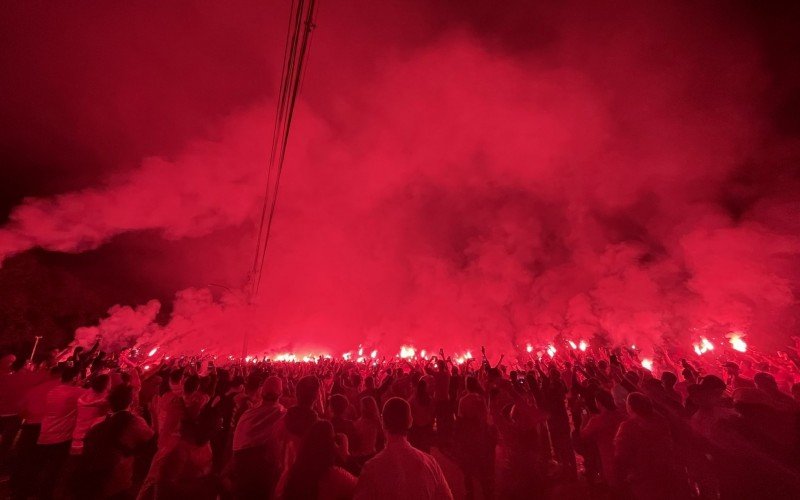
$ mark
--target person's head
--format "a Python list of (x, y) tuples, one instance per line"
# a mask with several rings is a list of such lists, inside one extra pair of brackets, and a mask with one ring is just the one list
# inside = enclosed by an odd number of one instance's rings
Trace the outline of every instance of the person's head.
[(374, 376), (370, 375), (366, 377), (365, 382), (365, 387), (370, 390), (375, 388), (375, 381)]
[(320, 383), (316, 376), (309, 375), (301, 378), (298, 382), (296, 388), (296, 397), (298, 406), (310, 408), (319, 397)]
[(678, 380), (677, 375), (670, 371), (664, 371), (661, 375), (661, 382), (664, 388), (670, 390), (668, 389), (673, 389)]
[(779, 390), (777, 383), (773, 375), (765, 372), (760, 372), (755, 374), (753, 378), (754, 383), (757, 388), (767, 392), (774, 392)]
[(488, 420), (488, 410), (483, 397), (477, 394), (472, 393), (464, 396), (459, 400), (458, 407), (458, 417), (465, 420), (481, 423), (486, 423)]
[(97, 394), (101, 394), (106, 391), (109, 385), (110, 377), (106, 374), (99, 374), (92, 377), (90, 384), (91, 390)]
[(65, 366), (61, 373), (61, 382), (65, 384), (72, 384), (76, 379), (79, 373), (78, 367)]
[(722, 395), (726, 389), (726, 385), (724, 381), (718, 377), (714, 375), (707, 375), (702, 378), (699, 384), (702, 390), (710, 391), (715, 394)]
[(364, 418), (373, 420), (380, 421), (380, 415), (376, 401), (372, 396), (368, 396), (361, 398), (360, 402), (361, 416)]
[(617, 407), (612, 394), (608, 391), (604, 389), (599, 389), (594, 395), (595, 400), (598, 408), (602, 411), (616, 411)]
[(362, 380), (362, 379), (361, 375), (357, 373), (353, 373), (351, 376), (351, 383), (352, 387), (356, 388), (360, 388)]
[(729, 376), (736, 376), (739, 374), (740, 370), (739, 366), (735, 363), (730, 361), (725, 363), (724, 364), (723, 366), (726, 372)]
[(198, 376), (194, 375), (190, 375), (184, 380), (183, 387), (183, 391), (184, 395), (191, 395), (195, 393), (198, 389), (200, 385), (200, 380)]
[(277, 402), (283, 392), (283, 384), (281, 379), (276, 376), (269, 376), (264, 382), (261, 389), (261, 395), (263, 400), (267, 402)]
[(131, 386), (122, 384), (114, 387), (109, 391), (108, 398), (108, 402), (112, 412), (115, 412), (127, 410), (130, 406), (133, 400), (133, 389)]
[(681, 374), (685, 381), (686, 381), (690, 383), (694, 383), (696, 380), (695, 372), (688, 368), (684, 368), (681, 372)]
[(344, 395), (340, 394), (333, 394), (330, 399), (330, 405), (331, 411), (334, 417), (339, 417), (343, 416), (349, 405), (349, 401)]
[(466, 379), (466, 388), (468, 392), (473, 393), (481, 393), (483, 392), (479, 382), (477, 378), (473, 376), (468, 376)]
[(388, 434), (398, 436), (405, 436), (411, 427), (412, 423), (412, 419), (411, 410), (408, 402), (401, 398), (397, 397), (392, 397), (384, 405), (382, 415), (384, 428)]
[(627, 405), (627, 410), (629, 414), (644, 418), (650, 418), (654, 413), (652, 401), (644, 394), (637, 392), (633, 392), (628, 395), (626, 403)]

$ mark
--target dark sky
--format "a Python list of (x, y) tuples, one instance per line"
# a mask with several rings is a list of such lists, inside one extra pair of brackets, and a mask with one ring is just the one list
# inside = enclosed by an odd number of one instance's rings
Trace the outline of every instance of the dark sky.
[[(50, 196), (105, 185), (125, 176), (148, 157), (176, 159), (189, 142), (220, 137), (219, 123), (229, 116), (271, 99), (277, 83), (288, 1), (235, 0), (228, 2), (63, 2), (15, 1), (6, 3), (0, 14), (0, 90), (4, 103), (0, 119), (0, 220), (5, 221), (24, 198)], [(394, 95), (375, 96), (360, 88), (397, 61), (417, 57), (415, 52), (452, 38), (467, 37), (499, 59), (531, 62), (544, 70), (585, 65), (597, 92), (615, 92), (621, 80), (613, 68), (620, 63), (615, 53), (594, 55), (595, 45), (615, 47), (617, 36), (632, 46), (639, 42), (625, 27), (637, 25), (636, 33), (660, 32), (640, 51), (653, 54), (650, 65), (669, 60), (672, 40), (684, 38), (705, 57), (737, 61), (730, 51), (741, 45), (749, 51), (743, 58), (759, 67), (752, 79), (736, 85), (753, 90), (752, 116), (759, 121), (758, 145), (728, 170), (714, 197), (734, 221), (743, 216), (764, 197), (792, 198), (799, 178), (796, 135), (800, 132), (800, 32), (800, 8), (794, 2), (694, 2), (692, 6), (669, 8), (670, 29), (655, 26), (660, 14), (641, 11), (636, 2), (612, 2), (606, 9), (578, 2), (486, 1), (322, 1), (303, 97), (309, 107), (329, 123), (332, 133), (346, 136), (355, 126), (342, 110), (370, 94), (370, 102), (393, 99)], [(244, 246), (235, 227), (188, 239), (164, 240), (158, 230), (123, 232), (96, 249), (79, 254), (35, 250), (7, 259), (0, 271), (0, 287), (34, 297), (42, 279), (62, 279), (52, 294), (76, 290), (93, 294), (83, 305), (73, 299), (68, 307), (85, 308), (85, 313), (67, 317), (60, 325), (68, 330), (116, 303), (137, 304), (152, 298), (169, 299), (176, 291), (218, 277), (210, 271), (198, 278), (195, 271), (226, 259), (227, 251), (209, 249), (230, 240)], [(705, 92), (713, 95), (721, 84), (706, 74), (695, 80), (709, 88), (686, 96), (702, 108)], [(635, 222), (607, 222), (627, 236), (637, 231)], [(46, 316), (46, 305), (24, 300), (22, 308), (41, 309), (35, 314)], [(203, 248), (202, 262), (191, 262), (197, 248)], [(231, 279), (227, 262), (218, 278)], [(692, 57), (692, 48), (675, 57)], [(637, 113), (627, 125), (635, 129)]]

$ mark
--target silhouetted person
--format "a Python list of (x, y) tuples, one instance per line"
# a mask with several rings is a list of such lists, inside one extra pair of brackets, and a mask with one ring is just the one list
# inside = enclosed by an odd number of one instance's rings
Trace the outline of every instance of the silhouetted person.
[[(433, 442), (434, 420), (436, 417), (436, 408), (433, 400), (430, 395), (428, 386), (427, 379), (423, 377), (417, 383), (415, 391), (409, 400), (409, 404), (411, 409), (413, 423), (409, 435), (409, 441), (411, 445), (429, 454)], [(441, 412), (442, 418), (446, 418), (445, 414)]]
[(615, 487), (617, 477), (614, 470), (615, 461), (614, 456), (614, 440), (620, 425), (626, 418), (625, 414), (618, 409), (610, 392), (600, 389), (595, 395), (595, 400), (600, 413), (590, 417), (580, 434), (583, 439), (595, 446), (600, 460), (600, 466), (603, 478), (610, 486)]
[(193, 418), (187, 416), (181, 424), (179, 435), (179, 439), (166, 455), (155, 473), (155, 499), (162, 500), (181, 498), (196, 500), (213, 500), (217, 498), (217, 486), (212, 473), (212, 452), (210, 444), (211, 438), (218, 427), (216, 412), (208, 408), (203, 408), (197, 417)]
[(350, 443), (350, 453), (355, 457), (371, 457), (384, 447), (385, 441), (381, 419), (377, 404), (374, 398), (370, 396), (361, 399), (360, 406), (360, 418), (354, 422), (357, 438), (354, 444)]
[(388, 439), (386, 448), (365, 464), (357, 484), (355, 498), (361, 500), (452, 499), (452, 494), (440, 467), (433, 457), (412, 447), (408, 442), (407, 435), (412, 423), (410, 407), (404, 399), (394, 397), (388, 400), (384, 406), (382, 414), (384, 426)]
[(654, 411), (651, 400), (643, 394), (634, 391), (627, 397), (627, 407), (629, 418), (622, 423), (615, 438), (615, 471), (621, 483), (626, 486), (633, 498), (644, 500), (673, 500), (689, 498), (687, 480), (680, 473), (674, 453), (674, 447), (667, 421)]
[(41, 429), (38, 439), (38, 452), (41, 462), (40, 498), (47, 500), (52, 497), (55, 489), (62, 477), (62, 472), (69, 455), (73, 433), (76, 423), (78, 399), (87, 391), (74, 385), (78, 374), (76, 368), (64, 368), (61, 377), (61, 383), (47, 392), (45, 407), (45, 415), (42, 421)]
[(85, 436), (83, 451), (78, 469), (78, 498), (130, 498), (132, 494), (134, 457), (153, 436), (153, 432), (144, 420), (130, 411), (130, 407), (133, 400), (133, 389), (126, 385), (119, 385), (109, 390), (108, 401), (111, 413), (103, 420), (92, 427)]
[(336, 433), (344, 434), (347, 438), (350, 447), (358, 447), (358, 439), (355, 426), (353, 421), (346, 417), (350, 404), (349, 399), (345, 396), (341, 394), (333, 394), (330, 399), (330, 407), (332, 414), (331, 422)]
[(283, 448), (280, 433), (280, 421), (287, 411), (277, 402), (284, 388), (280, 378), (273, 376), (266, 379), (261, 389), (262, 404), (249, 410), (241, 416), (234, 432), (233, 443), (233, 467), (234, 493), (237, 498), (245, 499), (252, 498), (271, 498), (283, 469)]
[(488, 409), (482, 397), (476, 394), (468, 394), (459, 400), (458, 412), (453, 430), (452, 445), (455, 459), (464, 474), (467, 499), (475, 498), (476, 483), (482, 493), (482, 498), (490, 499), (494, 497), (495, 455), (498, 438), (497, 429), (488, 422)]

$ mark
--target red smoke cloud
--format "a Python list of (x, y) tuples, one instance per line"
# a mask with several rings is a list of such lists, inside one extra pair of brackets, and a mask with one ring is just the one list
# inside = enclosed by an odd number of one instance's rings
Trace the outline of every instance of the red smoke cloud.
[(620, 9), (619, 16), (597, 17), (583, 9), (569, 9), (550, 19), (557, 33), (547, 45), (528, 51), (506, 51), (460, 29), (393, 51), (357, 47), (351, 54), (334, 16), (321, 18), (291, 140), (261, 293), (251, 305), (235, 291), (246, 279), (263, 185), (274, 104), (269, 98), (228, 114), (208, 137), (189, 141), (178, 155), (152, 158), (98, 186), (46, 198), (27, 199), (15, 209), (0, 234), (0, 259), (35, 247), (64, 252), (83, 252), (124, 233), (154, 229), (165, 239), (191, 239), (233, 229), (240, 239), (216, 241), (232, 248), (225, 263), (217, 261), (218, 251), (198, 244), (189, 264), (177, 258), (169, 267), (223, 268), (232, 291), (207, 290), (205, 281), (178, 293), (169, 323), (157, 325), (158, 302), (132, 308), (115, 306), (97, 328), (79, 329), (77, 339), (86, 341), (100, 330), (108, 343), (149, 342), (175, 351), (204, 349), (238, 354), (245, 330), (252, 350), (336, 352), (363, 343), (395, 349), (404, 342), (430, 348), (487, 345), (503, 350), (560, 335), (575, 339), (596, 336), (645, 345), (667, 338), (689, 345), (698, 331), (720, 334), (733, 329), (747, 331), (753, 344), (778, 342), (797, 326), (796, 300), (798, 240), (792, 198), (767, 192), (749, 209), (733, 215), (720, 200), (746, 163), (762, 155), (768, 127), (759, 107), (766, 84), (755, 43), (729, 23), (713, 21), (709, 14), (663, 5)]

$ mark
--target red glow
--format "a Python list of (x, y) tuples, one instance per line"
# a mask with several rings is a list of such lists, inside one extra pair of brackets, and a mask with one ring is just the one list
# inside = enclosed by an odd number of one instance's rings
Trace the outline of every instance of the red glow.
[[(0, 228), (0, 262), (36, 248), (54, 252), (105, 255), (88, 274), (112, 291), (100, 309), (121, 302), (74, 332), (78, 343), (89, 346), (100, 333), (104, 348), (157, 345), (147, 354), (228, 353), (303, 359), (325, 352), (355, 360), (378, 357), (425, 358), (442, 347), (469, 360), (467, 349), (486, 344), (493, 352), (540, 352), (556, 360), (610, 343), (648, 352), (666, 338), (707, 357), (725, 352), (748, 350), (743, 334), (725, 343), (724, 333), (740, 327), (754, 346), (785, 344), (800, 316), (796, 304), (800, 272), (793, 263), (800, 253), (796, 178), (765, 165), (781, 164), (794, 146), (770, 129), (775, 108), (764, 50), (751, 31), (704, 5), (648, 7), (644, 1), (615, 6), (565, 4), (539, 14), (550, 31), (546, 43), (531, 33), (485, 33), (459, 18), (438, 27), (439, 10), (372, 1), (364, 13), (341, 7), (322, 16), (297, 109), (261, 293), (253, 298), (245, 292), (262, 198), (276, 94), (273, 73), (280, 73), (283, 19), (269, 1), (249, 4), (244, 11), (211, 6), (202, 16), (158, 7), (158, 22), (142, 33), (139, 22), (153, 13), (131, 5), (131, 16), (89, 6), (58, 7), (46, 16), (35, 1), (15, 14), (23, 21), (9, 35), (27, 56), (9, 54), (16, 79), (36, 84), (9, 95), (9, 132), (38, 163), (59, 165), (58, 175), (13, 195), (8, 219)], [(103, 166), (91, 172), (85, 161), (59, 162), (73, 148)], [(50, 156), (38, 157), (40, 141), (57, 143)], [(40, 128), (16, 126), (13, 120), (26, 116)], [(150, 297), (172, 297), (170, 308)], [(133, 277), (115, 282), (123, 268)]]

